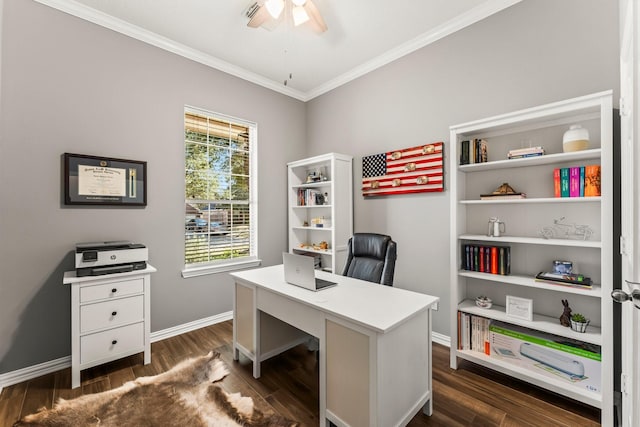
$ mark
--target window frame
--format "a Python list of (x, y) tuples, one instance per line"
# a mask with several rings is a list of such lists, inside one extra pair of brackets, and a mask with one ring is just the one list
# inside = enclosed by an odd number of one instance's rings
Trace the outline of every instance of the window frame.
[[(186, 140), (184, 133), (186, 126), (186, 115), (189, 113), (206, 116), (215, 119), (245, 126), (249, 129), (249, 197), (248, 201), (249, 213), (249, 246), (250, 256), (232, 259), (217, 260), (199, 263), (188, 264), (184, 263), (185, 253), (186, 233), (183, 232), (182, 246), (183, 266), (181, 272), (182, 278), (188, 278), (260, 266), (261, 260), (258, 255), (258, 178), (258, 164), (257, 159), (258, 147), (257, 143), (258, 137), (258, 128), (257, 123), (191, 106), (185, 105), (183, 110), (183, 146), (184, 150), (183, 167), (184, 180), (183, 195), (183, 206), (189, 202), (186, 196)], [(183, 217), (183, 228), (184, 226), (184, 215)]]

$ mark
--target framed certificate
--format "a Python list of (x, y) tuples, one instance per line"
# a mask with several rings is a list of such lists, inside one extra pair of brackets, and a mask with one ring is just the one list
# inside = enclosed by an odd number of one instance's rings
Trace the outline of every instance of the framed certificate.
[(65, 205), (106, 205), (129, 206), (147, 206), (146, 191), (147, 162), (67, 153), (66, 153), (64, 153), (64, 181)]
[(533, 319), (533, 310), (532, 306), (533, 302), (531, 299), (522, 298), (508, 295), (506, 297), (506, 316), (523, 320), (532, 321)]

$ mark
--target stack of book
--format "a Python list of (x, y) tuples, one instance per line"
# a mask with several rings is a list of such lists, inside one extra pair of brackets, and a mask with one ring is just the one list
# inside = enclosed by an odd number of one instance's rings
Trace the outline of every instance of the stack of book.
[(308, 252), (297, 252), (298, 254), (311, 257), (314, 259), (314, 268), (316, 269), (320, 269), (321, 267), (321, 257), (319, 254)]
[(558, 168), (554, 169), (554, 197), (593, 197), (601, 195), (600, 176), (601, 165), (588, 165), (586, 166), (578, 166), (563, 168)]
[(535, 280), (539, 282), (560, 285), (569, 286), (573, 286), (590, 289), (592, 286), (592, 282), (590, 278), (579, 274), (569, 273), (559, 273), (545, 272), (541, 272), (536, 275)]
[(516, 159), (521, 158), (541, 156), (545, 154), (544, 148), (540, 146), (535, 147), (531, 147), (511, 150), (508, 153), (508, 159)]
[(486, 318), (458, 311), (458, 350), (470, 350), (480, 352), (490, 356), (490, 330), (491, 320)]
[(482, 139), (473, 139), (461, 141), (460, 164), (461, 165), (480, 163), (484, 163), (488, 161), (488, 148), (487, 141)]
[(464, 244), (462, 247), (462, 263), (461, 268), (464, 270), (481, 272), (493, 274), (510, 275), (510, 247), (506, 246), (491, 246)]

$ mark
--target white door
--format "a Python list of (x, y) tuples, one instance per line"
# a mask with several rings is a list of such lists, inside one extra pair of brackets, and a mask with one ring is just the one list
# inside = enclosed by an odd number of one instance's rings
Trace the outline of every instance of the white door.
[(640, 67), (638, 63), (640, 44), (638, 40), (640, 22), (638, 18), (639, 0), (620, 0), (621, 92), (620, 112), (621, 116), (621, 213), (622, 239), (621, 243), (622, 261), (622, 279), (621, 290), (612, 292), (614, 299), (622, 304), (622, 376), (621, 380), (622, 396), (622, 416), (621, 425), (625, 427), (635, 427), (640, 426), (640, 359), (640, 183), (640, 145), (638, 139), (640, 135), (640, 115), (638, 111), (638, 96)]

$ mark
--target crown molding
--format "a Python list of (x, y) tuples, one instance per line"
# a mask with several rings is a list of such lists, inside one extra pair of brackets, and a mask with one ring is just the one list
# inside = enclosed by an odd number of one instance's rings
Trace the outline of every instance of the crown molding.
[(522, 1), (523, 0), (490, 0), (456, 17), (413, 39), (408, 41), (389, 51), (307, 92), (305, 101), (310, 100), (375, 70), (413, 52), (439, 40), (498, 12)]
[(276, 82), (225, 61), (152, 32), (72, 0), (32, 0), (68, 14), (93, 23), (135, 39), (186, 58), (274, 91), (302, 101), (306, 101), (306, 96), (303, 92), (284, 86), (280, 82)]
[(308, 91), (304, 92), (283, 86), (281, 82), (274, 81), (205, 53), (187, 46), (84, 5), (72, 0), (32, 0), (42, 4), (133, 38), (242, 79), (301, 101), (306, 102), (377, 69), (483, 19), (522, 1), (523, 0), (488, 0), (484, 3), (413, 39), (331, 80)]

